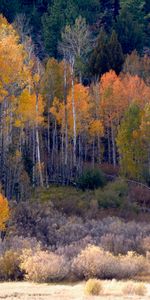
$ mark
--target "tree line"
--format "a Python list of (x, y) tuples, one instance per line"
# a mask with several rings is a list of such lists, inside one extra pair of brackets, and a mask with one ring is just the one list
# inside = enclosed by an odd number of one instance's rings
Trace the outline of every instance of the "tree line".
[(141, 52), (144, 47), (149, 47), (149, 39), (150, 35), (149, 20), (150, 7), (149, 0), (79, 0), (31, 0), (33, 1), (25, 0), (11, 0), (11, 2), (7, 0), (1, 0), (0, 5), (0, 12), (7, 18), (10, 23), (17, 19), (22, 19), (26, 18), (26, 23), (30, 29), (30, 33), (34, 42), (36, 45), (36, 50), (39, 56), (43, 57), (46, 55), (58, 58), (60, 55), (58, 49), (58, 44), (61, 37), (61, 32), (65, 27), (67, 25), (73, 25), (78, 16), (85, 18), (86, 22), (93, 37), (98, 36), (101, 28), (105, 30), (107, 34), (111, 35), (112, 31), (115, 30), (124, 53), (128, 53), (135, 49)]

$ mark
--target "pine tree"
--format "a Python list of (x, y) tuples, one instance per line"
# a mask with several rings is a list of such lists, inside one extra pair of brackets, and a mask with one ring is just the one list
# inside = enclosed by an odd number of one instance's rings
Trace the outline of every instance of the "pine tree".
[(108, 45), (109, 55), (109, 62), (110, 68), (114, 70), (117, 74), (119, 74), (122, 68), (122, 66), (124, 62), (124, 57), (121, 45), (118, 40), (117, 35), (115, 31), (113, 31), (110, 38)]
[(119, 14), (120, 6), (120, 0), (114, 0), (114, 19), (116, 22), (116, 18)]
[(90, 70), (93, 75), (97, 75), (100, 76), (109, 70), (110, 67), (108, 59), (108, 38), (107, 34), (102, 29), (97, 40), (97, 44), (91, 56), (90, 61)]
[(118, 39), (121, 44), (123, 51), (124, 54), (130, 53), (134, 50), (141, 51), (143, 47), (144, 39), (143, 25), (142, 25), (137, 21), (133, 19), (133, 15), (127, 10), (126, 9), (122, 10), (120, 14), (117, 18), (117, 21), (114, 27), (118, 36)]
[(104, 31), (101, 31), (97, 42), (97, 45), (94, 50), (91, 56), (90, 65), (91, 73), (94, 75), (98, 75), (100, 76), (111, 69), (112, 69), (118, 74), (120, 73), (124, 60), (124, 56), (123, 54), (121, 45), (118, 40), (117, 35), (115, 31), (113, 31), (109, 39), (108, 36)]
[(12, 1), (6, 0), (1, 0), (0, 3), (0, 14), (2, 14), (7, 18), (9, 22), (12, 22), (17, 14), (18, 13), (19, 13), (21, 9), (20, 2), (19, 0), (10, 0)]
[(69, 1), (70, 0), (64, 1), (66, 0), (54, 0), (54, 1), (51, 7), (49, 4), (47, 13), (44, 14), (42, 19), (43, 29), (43, 34), (45, 46), (47, 51), (50, 56), (57, 57), (58, 52), (57, 45), (58, 47), (58, 42), (61, 38), (61, 32), (63, 28), (64, 28), (66, 24), (73, 24), (78, 14), (76, 6), (74, 4), (73, 0)]

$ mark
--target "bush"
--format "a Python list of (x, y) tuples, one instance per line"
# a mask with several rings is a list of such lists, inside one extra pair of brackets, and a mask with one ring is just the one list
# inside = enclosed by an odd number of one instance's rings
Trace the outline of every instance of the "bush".
[(123, 256), (119, 256), (120, 266), (120, 273), (118, 277), (119, 279), (128, 278), (132, 278), (134, 277), (145, 270), (146, 268), (146, 260), (144, 257), (137, 254), (133, 252), (128, 252), (128, 254)]
[(26, 274), (26, 278), (31, 281), (42, 283), (43, 282), (60, 281), (64, 279), (68, 274), (69, 270), (69, 266), (63, 256), (60, 256), (52, 252), (38, 250), (38, 248), (34, 254), (31, 250), (25, 250), (21, 258), (21, 268)]
[(3, 280), (15, 280), (22, 279), (23, 277), (23, 272), (21, 272), (21, 270), (19, 266), (20, 264), (20, 258), (18, 253), (13, 251), (14, 250), (9, 250), (5, 252), (3, 256), (0, 257), (0, 279)]
[(103, 190), (97, 190), (96, 193), (96, 198), (98, 202), (100, 208), (118, 208), (122, 207), (127, 198), (128, 192), (128, 188), (127, 184), (124, 180), (120, 179), (117, 180), (108, 184), (107, 185)]
[(101, 294), (103, 290), (103, 287), (101, 281), (97, 279), (90, 279), (86, 282), (85, 289), (85, 294), (89, 295), (93, 295), (97, 296)]
[(78, 178), (77, 183), (78, 188), (82, 189), (83, 191), (88, 190), (92, 190), (96, 189), (105, 185), (105, 177), (102, 171), (100, 170), (85, 170), (82, 175)]
[(111, 279), (115, 278), (117, 279), (130, 278), (136, 275), (141, 272), (145, 269), (145, 261), (144, 257), (137, 255), (134, 253), (129, 253), (125, 256), (115, 256), (110, 253), (105, 251), (97, 246), (93, 246), (89, 245), (86, 249), (81, 251), (81, 252), (73, 261), (72, 265), (72, 269), (76, 276), (81, 279), (94, 277), (102, 279)]
[(102, 249), (96, 246), (93, 246), (89, 245), (86, 249), (81, 251), (81, 252), (74, 260), (72, 266), (73, 271), (77, 277), (81, 279), (94, 277), (102, 279), (111, 279), (117, 276), (118, 262), (117, 258), (114, 257), (111, 253), (107, 252), (106, 252)]
[(138, 283), (128, 282), (130, 283), (126, 283), (123, 288), (122, 290), (123, 294), (128, 295), (136, 295), (143, 296), (147, 293), (147, 289), (145, 285), (142, 283)]

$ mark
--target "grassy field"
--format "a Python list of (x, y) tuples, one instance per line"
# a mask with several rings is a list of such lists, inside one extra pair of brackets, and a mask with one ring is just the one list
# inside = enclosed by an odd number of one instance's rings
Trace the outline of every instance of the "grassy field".
[(0, 283), (0, 299), (10, 300), (68, 300), (97, 300), (95, 299), (104, 300), (125, 300), (129, 299), (140, 300), (146, 300), (150, 299), (150, 284), (146, 283), (147, 292), (145, 296), (129, 295), (123, 295), (122, 289), (126, 283), (124, 282), (118, 282), (114, 280), (108, 281), (103, 282), (104, 290), (102, 296), (85, 296), (84, 291), (85, 283), (79, 283), (72, 285), (56, 284), (35, 284), (27, 282), (5, 283)]

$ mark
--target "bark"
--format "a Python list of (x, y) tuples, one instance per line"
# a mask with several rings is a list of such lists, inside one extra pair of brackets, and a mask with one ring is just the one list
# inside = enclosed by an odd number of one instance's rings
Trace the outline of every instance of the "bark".
[[(40, 182), (40, 186), (44, 187), (42, 186), (44, 186), (43, 179), (42, 169), (41, 160), (40, 146), (39, 133), (38, 121), (36, 119), (36, 126), (35, 130), (36, 140), (36, 151), (37, 157), (38, 167)], [(38, 93), (36, 93), (36, 113), (38, 119)]]

